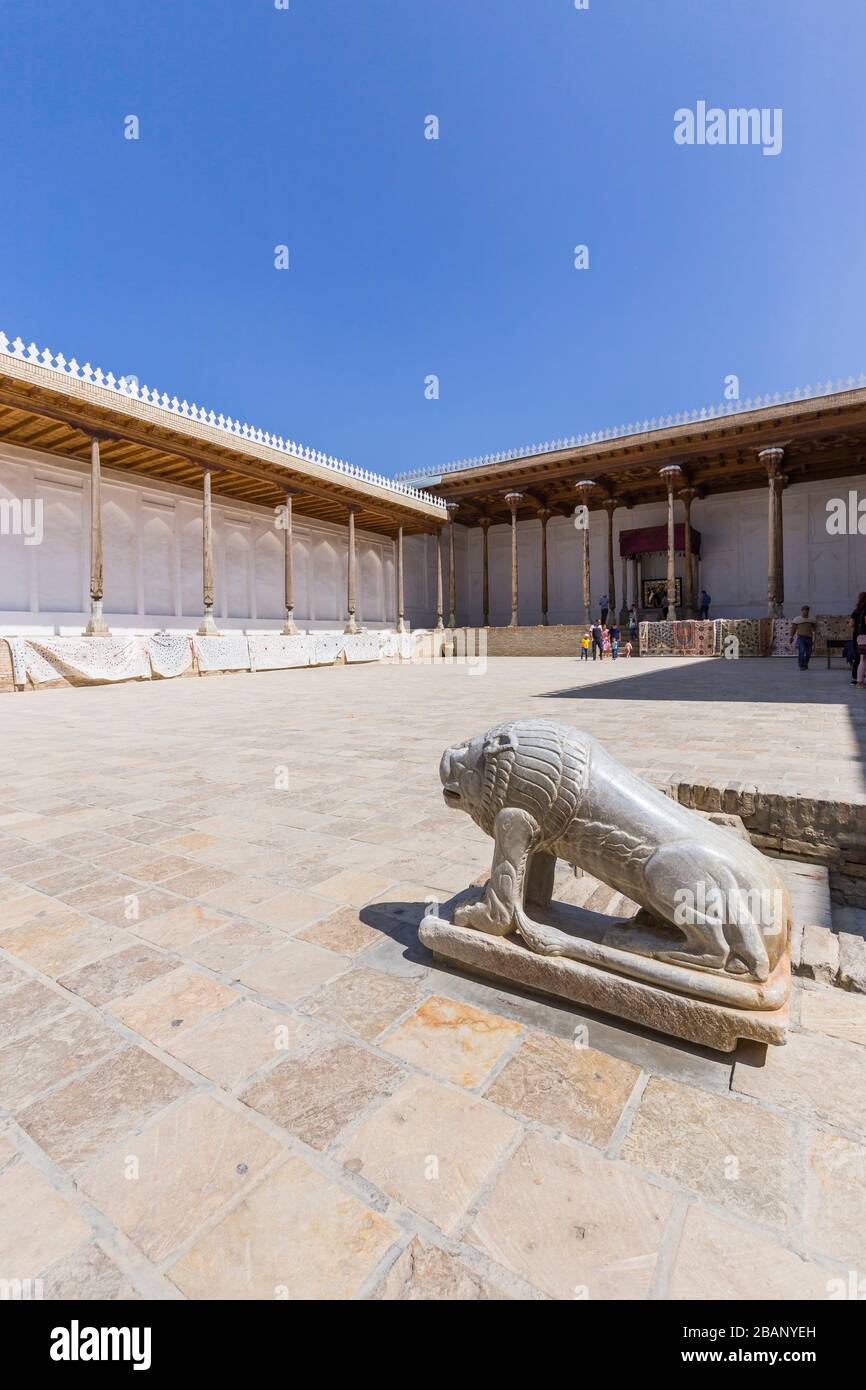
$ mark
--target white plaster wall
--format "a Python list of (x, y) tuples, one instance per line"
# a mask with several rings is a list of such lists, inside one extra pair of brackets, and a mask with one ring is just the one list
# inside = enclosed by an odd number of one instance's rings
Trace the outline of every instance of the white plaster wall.
[[(196, 627), (202, 614), (202, 541), (201, 494), (167, 484), (154, 485), (104, 468), (102, 489), (105, 613), (111, 627)], [(74, 627), (89, 614), (89, 466), (0, 443), (0, 499), (42, 499), (44, 530), (41, 545), (26, 545), (23, 536), (0, 533), (0, 628)], [(273, 511), (214, 496), (215, 617), (223, 628), (277, 628), (284, 621), (284, 532), (275, 528)], [(335, 627), (346, 621), (347, 529), (295, 515), (294, 525), (295, 618), (302, 627)], [(367, 626), (393, 626), (395, 610), (394, 545), (389, 538), (358, 530), (356, 534), (358, 618)]]
[[(785, 612), (791, 616), (806, 602), (818, 613), (848, 614), (859, 591), (866, 590), (866, 535), (831, 536), (826, 532), (827, 503), (830, 498), (847, 498), (852, 488), (866, 499), (865, 476), (791, 485), (784, 493)], [(711, 616), (755, 617), (767, 614), (767, 491), (756, 489), (710, 497), (692, 504), (692, 524), (702, 535), (702, 558), (698, 581), (712, 597)], [(556, 517), (548, 523), (549, 622), (574, 623), (583, 619), (580, 537), (570, 517)], [(479, 528), (455, 527), (458, 623), (472, 625), (482, 623), (482, 534)], [(416, 627), (435, 622), (435, 544), (432, 538), (414, 536), (407, 546), (407, 613)], [(519, 622), (527, 625), (541, 622), (540, 564), (541, 524), (527, 519), (518, 524)], [(490, 623), (505, 625), (511, 618), (511, 536), (508, 524), (489, 529)], [(666, 502), (619, 509), (614, 516), (616, 606), (622, 606), (622, 568), (619, 553), (619, 531), (667, 524)], [(607, 588), (607, 518), (603, 512), (590, 513), (590, 562), (593, 605)], [(663, 578), (666, 573), (666, 555), (661, 552), (643, 557), (643, 578)], [(447, 622), (448, 588), (447, 531), (443, 534), (442, 555), (445, 614)], [(682, 505), (677, 504), (676, 521), (684, 521)], [(682, 576), (682, 558), (678, 559), (677, 573)]]

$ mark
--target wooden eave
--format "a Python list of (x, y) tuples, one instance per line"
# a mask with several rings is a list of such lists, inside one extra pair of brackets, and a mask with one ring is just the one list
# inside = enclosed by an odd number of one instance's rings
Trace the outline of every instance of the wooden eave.
[(454, 472), (425, 485), (425, 489), (459, 505), (455, 520), (466, 525), (476, 525), (484, 517), (497, 524), (511, 520), (505, 496), (509, 491), (523, 493), (517, 516), (530, 519), (546, 507), (554, 514), (571, 514), (580, 499), (574, 484), (587, 479), (596, 482), (587, 502), (591, 510), (600, 508), (611, 498), (624, 507), (663, 500), (667, 491), (658, 470), (676, 463), (683, 471), (683, 484), (696, 488), (698, 496), (767, 487), (767, 473), (757, 454), (766, 447), (785, 446), (783, 470), (790, 484), (866, 473), (866, 390), (860, 389), (702, 421)]
[(284, 502), (287, 491), (292, 492), (294, 513), (345, 526), (349, 507), (354, 508), (357, 528), (394, 537), (401, 524), (405, 534), (429, 532), (444, 524), (443, 509), (418, 497), (399, 493), (309, 460), (298, 459), (250, 439), (226, 433), (194, 418), (163, 412), (147, 403), (19, 359), (0, 357), (0, 440), (59, 457), (89, 461), (92, 437), (99, 437), (102, 466), (156, 483), (163, 482), (201, 490), (203, 469), (211, 469), (213, 493), (270, 508)]

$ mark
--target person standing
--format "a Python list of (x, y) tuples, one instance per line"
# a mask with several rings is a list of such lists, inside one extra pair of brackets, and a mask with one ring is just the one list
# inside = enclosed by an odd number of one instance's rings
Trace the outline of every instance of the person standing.
[(581, 660), (589, 660), (590, 637), (588, 632), (584, 632), (581, 638), (580, 647), (580, 656)]
[(638, 623), (636, 608), (633, 604), (629, 612), (629, 636), (631, 643), (635, 643), (637, 639)]
[(610, 605), (608, 593), (604, 593), (599, 600), (600, 606), (600, 620), (602, 627), (606, 622)]
[(861, 593), (858, 598), (857, 604), (852, 615), (852, 622), (854, 650), (854, 660), (852, 664), (852, 676), (854, 684), (862, 688), (866, 685), (866, 593)]
[(863, 684), (863, 676), (858, 672), (861, 664), (861, 654), (859, 639), (866, 631), (866, 592), (861, 592), (856, 600), (854, 609), (851, 614), (852, 626), (852, 632), (851, 645), (852, 649), (851, 668), (851, 679), (853, 684)]
[(592, 651), (593, 661), (597, 659), (603, 659), (603, 642), (601, 624), (594, 622), (591, 628), (590, 633), (592, 641)]
[(702, 621), (709, 618), (709, 610), (711, 602), (711, 597), (705, 589), (702, 589), (700, 594), (699, 611), (699, 617)]
[(817, 631), (817, 621), (810, 618), (810, 609), (808, 605), (804, 605), (801, 609), (800, 616), (792, 622), (792, 635), (796, 640), (799, 670), (807, 670), (813, 649), (814, 641)]

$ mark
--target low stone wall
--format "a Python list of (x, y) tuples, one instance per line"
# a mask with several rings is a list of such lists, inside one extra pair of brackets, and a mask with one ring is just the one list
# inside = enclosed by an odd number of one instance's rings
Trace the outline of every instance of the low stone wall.
[[(487, 656), (527, 656), (550, 657), (561, 656), (574, 657), (579, 655), (581, 638), (589, 629), (587, 624), (568, 625), (501, 627), (490, 627), (476, 630), (486, 635)], [(624, 645), (629, 639), (627, 631), (622, 631), (620, 654)], [(637, 642), (633, 646), (633, 655), (637, 655)], [(472, 629), (464, 629), (467, 633), (477, 631)]]
[(754, 845), (771, 855), (825, 866), (829, 870), (831, 890), (836, 901), (866, 907), (866, 795), (859, 799), (833, 800), (765, 791), (753, 785), (717, 781), (704, 783), (674, 782), (664, 789), (672, 798), (693, 809), (706, 812), (722, 812), (740, 816)]
[(575, 656), (579, 654), (580, 640), (587, 628), (584, 624), (574, 625), (499, 627), (490, 627), (480, 630), (486, 634), (487, 656)]

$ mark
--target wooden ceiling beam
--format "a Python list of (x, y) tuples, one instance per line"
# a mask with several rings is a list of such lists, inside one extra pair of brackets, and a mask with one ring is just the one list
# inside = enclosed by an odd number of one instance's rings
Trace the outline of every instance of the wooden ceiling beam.
[[(332, 487), (309, 479), (301, 473), (293, 474), (289, 466), (284, 464), (288, 475), (284, 478), (261, 467), (226, 456), (221, 447), (216, 458), (207, 451), (188, 444), (185, 440), (176, 444), (173, 436), (169, 442), (154, 442), (151, 425), (136, 428), (116, 423), (112, 417), (93, 418), (69, 408), (65, 403), (60, 406), (27, 392), (17, 392), (4, 385), (0, 391), (0, 403), (28, 414), (59, 421), (83, 436), (87, 444), (95, 436), (118, 440), (167, 453), (216, 472), (229, 472), (258, 479), (281, 491), (291, 485), (336, 507), (359, 506), (358, 494), (343, 497), (343, 490), (336, 484)], [(426, 529), (425, 519), (395, 503), (385, 506), (363, 494), (357, 524), (369, 530), (391, 532), (402, 523), (405, 529)]]

